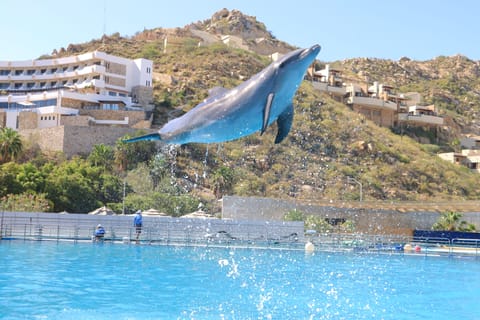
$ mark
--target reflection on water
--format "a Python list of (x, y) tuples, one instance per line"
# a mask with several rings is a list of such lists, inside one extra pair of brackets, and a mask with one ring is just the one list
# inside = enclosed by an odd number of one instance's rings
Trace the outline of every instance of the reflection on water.
[(471, 319), (480, 314), (478, 295), (480, 291), (480, 265), (478, 260), (416, 256), (343, 253), (306, 253), (302, 251), (222, 248), (198, 248), (101, 244), (4, 241), (0, 243), (0, 318), (125, 319), (417, 319), (449, 319), (458, 318)]

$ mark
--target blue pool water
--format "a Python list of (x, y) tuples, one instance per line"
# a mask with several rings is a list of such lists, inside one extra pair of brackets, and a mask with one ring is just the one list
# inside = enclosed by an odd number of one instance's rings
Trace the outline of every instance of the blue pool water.
[(317, 252), (311, 255), (301, 251), (191, 247), (143, 246), (112, 244), (0, 241), (0, 319), (288, 319), (480, 319), (480, 261), (473, 259), (376, 254), (330, 253)]

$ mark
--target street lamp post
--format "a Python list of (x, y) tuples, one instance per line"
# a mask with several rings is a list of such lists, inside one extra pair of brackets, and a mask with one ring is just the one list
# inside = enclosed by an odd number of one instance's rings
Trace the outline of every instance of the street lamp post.
[(125, 201), (126, 185), (126, 180), (124, 177), (123, 186), (123, 191), (122, 208), (122, 214), (125, 215)]
[(349, 183), (352, 182), (357, 183), (359, 186), (359, 194), (360, 198), (359, 201), (362, 202), (363, 200), (363, 188), (362, 183), (354, 178), (348, 176), (347, 179), (347, 180)]

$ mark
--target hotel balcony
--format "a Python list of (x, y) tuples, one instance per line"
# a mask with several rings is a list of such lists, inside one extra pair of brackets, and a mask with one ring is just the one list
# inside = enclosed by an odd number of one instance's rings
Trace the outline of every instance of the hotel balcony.
[(325, 92), (331, 93), (335, 95), (343, 96), (346, 94), (346, 90), (345, 87), (333, 86), (332, 86), (325, 82), (313, 81), (312, 84), (315, 89), (320, 91)]
[(393, 102), (389, 101), (386, 101), (382, 99), (366, 97), (356, 96), (350, 96), (349, 98), (348, 96), (346, 103), (352, 105), (359, 105), (368, 107), (372, 107), (382, 109), (387, 109), (392, 111), (396, 111), (397, 109), (397, 104)]
[(412, 123), (420, 125), (432, 125), (436, 126), (445, 124), (444, 123), (444, 119), (442, 117), (434, 115), (417, 114), (405, 113), (399, 113), (398, 116), (398, 121), (401, 122), (405, 122)]

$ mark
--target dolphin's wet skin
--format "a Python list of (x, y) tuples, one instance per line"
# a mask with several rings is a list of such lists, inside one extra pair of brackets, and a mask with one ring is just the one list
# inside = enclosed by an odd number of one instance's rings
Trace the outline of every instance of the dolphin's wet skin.
[(274, 143), (280, 143), (288, 134), (292, 125), (294, 112), (292, 100), (302, 80), (307, 69), (313, 62), (320, 50), (320, 45), (315, 45), (309, 48), (292, 51), (271, 64), (248, 80), (230, 90), (219, 87), (211, 88), (209, 97), (181, 117), (172, 120), (165, 124), (158, 132), (126, 140), (124, 142), (133, 142), (145, 140), (159, 140), (167, 144), (206, 143), (219, 143), (238, 139), (256, 132), (264, 132), (269, 125), (276, 121), (278, 126), (278, 132)]

